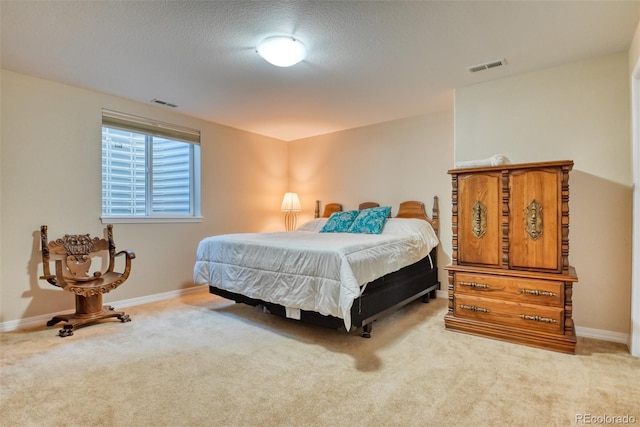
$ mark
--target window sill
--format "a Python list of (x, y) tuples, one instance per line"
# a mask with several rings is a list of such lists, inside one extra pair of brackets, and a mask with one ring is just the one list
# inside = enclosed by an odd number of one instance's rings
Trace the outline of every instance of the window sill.
[(177, 216), (155, 216), (151, 217), (129, 216), (113, 216), (109, 217), (100, 217), (103, 224), (112, 224), (135, 223), (201, 223), (204, 217), (198, 216), (193, 217)]

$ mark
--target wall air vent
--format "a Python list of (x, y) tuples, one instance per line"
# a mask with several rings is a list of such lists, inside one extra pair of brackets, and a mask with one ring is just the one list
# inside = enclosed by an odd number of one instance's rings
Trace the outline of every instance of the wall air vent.
[(154, 99), (150, 101), (153, 103), (155, 103), (160, 105), (167, 106), (172, 108), (176, 108), (177, 106), (176, 104), (170, 103), (162, 100), (156, 99)]
[(468, 68), (469, 72), (475, 73), (476, 72), (489, 69), (498, 67), (506, 65), (506, 61), (503, 57), (502, 59), (485, 63), (469, 67)]

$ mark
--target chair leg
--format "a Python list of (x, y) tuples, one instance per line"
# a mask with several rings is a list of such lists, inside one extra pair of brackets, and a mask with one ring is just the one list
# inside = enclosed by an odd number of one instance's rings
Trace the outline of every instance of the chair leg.
[(115, 317), (124, 323), (131, 321), (129, 315), (121, 311), (115, 311), (112, 306), (102, 305), (102, 294), (95, 294), (87, 297), (76, 295), (76, 309), (75, 313), (66, 315), (62, 314), (54, 316), (51, 320), (47, 322), (47, 326), (52, 326), (62, 321), (66, 322), (59, 331), (59, 336), (64, 337), (73, 335), (74, 328), (93, 323), (103, 319)]

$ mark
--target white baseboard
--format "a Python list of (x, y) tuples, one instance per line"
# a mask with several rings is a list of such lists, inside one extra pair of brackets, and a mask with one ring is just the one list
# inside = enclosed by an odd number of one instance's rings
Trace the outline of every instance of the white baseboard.
[(629, 334), (617, 332), (595, 329), (583, 327), (576, 326), (576, 335), (580, 337), (588, 338), (624, 344), (628, 346), (629, 340)]
[[(161, 301), (193, 293), (208, 291), (208, 287), (200, 285), (186, 288), (180, 290), (172, 291), (124, 300), (109, 302), (105, 302), (105, 304), (112, 305), (119, 309), (134, 306)], [(6, 332), (13, 331), (18, 329), (39, 326), (43, 325), (59, 312), (27, 318), (9, 321), (0, 323), (0, 332)]]
[(448, 299), (448, 291), (442, 290), (437, 290), (436, 293), (436, 297), (439, 298)]
[[(123, 308), (161, 301), (197, 292), (208, 292), (208, 287), (204, 286), (192, 286), (184, 289), (118, 301), (110, 302), (108, 304), (113, 305), (119, 308)], [(582, 337), (601, 340), (618, 343), (629, 344), (629, 334), (582, 327), (576, 327), (576, 335)], [(53, 317), (57, 312), (43, 315), (0, 323), (0, 332), (7, 332), (16, 330), (20, 328), (27, 328), (44, 324)], [(435, 297), (446, 299), (448, 298), (448, 291), (438, 290)]]

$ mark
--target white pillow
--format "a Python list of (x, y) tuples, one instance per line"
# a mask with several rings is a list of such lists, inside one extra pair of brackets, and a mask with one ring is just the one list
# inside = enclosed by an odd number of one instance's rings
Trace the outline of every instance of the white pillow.
[(319, 232), (327, 222), (328, 218), (317, 218), (312, 220), (311, 220), (299, 226), (296, 230), (297, 231), (315, 232)]

